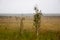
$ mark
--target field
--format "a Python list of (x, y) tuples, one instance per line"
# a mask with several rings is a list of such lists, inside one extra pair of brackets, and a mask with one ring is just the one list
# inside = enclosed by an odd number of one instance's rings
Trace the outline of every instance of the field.
[(60, 17), (58, 16), (42, 16), (41, 19), (41, 25), (39, 29), (39, 34), (38, 38), (36, 38), (35, 29), (35, 27), (33, 25), (33, 17), (27, 16), (25, 16), (25, 20), (23, 20), (23, 32), (20, 36), (20, 23), (21, 17), (11, 16), (0, 16), (0, 40), (60, 40)]

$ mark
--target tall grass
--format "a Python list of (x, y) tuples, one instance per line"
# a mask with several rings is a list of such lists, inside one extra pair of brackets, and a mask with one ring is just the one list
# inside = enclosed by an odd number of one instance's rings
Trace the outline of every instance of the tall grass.
[(36, 37), (35, 32), (27, 31), (29, 30), (24, 30), (22, 34), (20, 35), (19, 31), (18, 30), (16, 31), (12, 30), (8, 30), (4, 29), (5, 30), (0, 29), (0, 40), (60, 40), (60, 32), (49, 31), (45, 32), (40, 32), (38, 36), (38, 39), (36, 39)]
[[(23, 32), (20, 36), (20, 29), (16, 30), (14, 30), (6, 28), (6, 27), (10, 26), (5, 23), (0, 23), (1, 24), (0, 27), (0, 40), (60, 40), (60, 32), (52, 31), (48, 31), (44, 32), (44, 31), (39, 32), (38, 39), (36, 39), (36, 32), (35, 31), (23, 30)], [(9, 22), (9, 24), (10, 24), (10, 23)], [(28, 26), (29, 26), (29, 25), (28, 24)], [(13, 27), (13, 26), (12, 25), (12, 27)], [(44, 25), (44, 27), (45, 27), (45, 26)], [(33, 29), (32, 28), (32, 30), (33, 30)]]

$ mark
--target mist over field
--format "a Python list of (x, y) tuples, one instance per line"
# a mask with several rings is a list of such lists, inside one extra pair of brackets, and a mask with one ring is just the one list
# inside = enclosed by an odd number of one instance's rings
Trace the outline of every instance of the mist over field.
[(0, 0), (0, 40), (60, 40), (60, 0)]
[[(9, 14), (11, 13), (6, 14), (8, 13), (2, 13), (4, 14), (0, 13), (0, 16), (32, 16), (36, 13), (24, 13), (26, 14), (22, 13), (21, 14), (17, 13), (13, 14), (14, 13)], [(46, 14), (44, 13), (41, 15), (46, 16), (60, 16), (60, 13), (50, 13), (52, 14), (48, 13)]]

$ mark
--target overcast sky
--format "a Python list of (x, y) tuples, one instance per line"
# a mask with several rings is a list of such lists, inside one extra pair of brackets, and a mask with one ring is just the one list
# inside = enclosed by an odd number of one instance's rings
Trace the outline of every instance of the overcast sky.
[(39, 10), (42, 10), (42, 13), (60, 13), (60, 0), (0, 0), (0, 13), (33, 13), (34, 11), (34, 5), (35, 7), (37, 3)]

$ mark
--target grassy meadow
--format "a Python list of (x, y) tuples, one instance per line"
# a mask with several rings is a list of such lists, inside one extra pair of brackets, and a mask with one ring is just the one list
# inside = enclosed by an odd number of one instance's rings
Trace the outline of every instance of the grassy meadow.
[(35, 29), (35, 27), (33, 25), (33, 17), (25, 17), (25, 20), (23, 20), (23, 31), (21, 35), (20, 32), (20, 24), (21, 20), (20, 22), (21, 18), (22, 17), (10, 16), (0, 16), (0, 40), (60, 40), (60, 17), (55, 16), (57, 17), (51, 16), (42, 16), (41, 19), (41, 25), (39, 29), (39, 33), (38, 38), (36, 38)]

